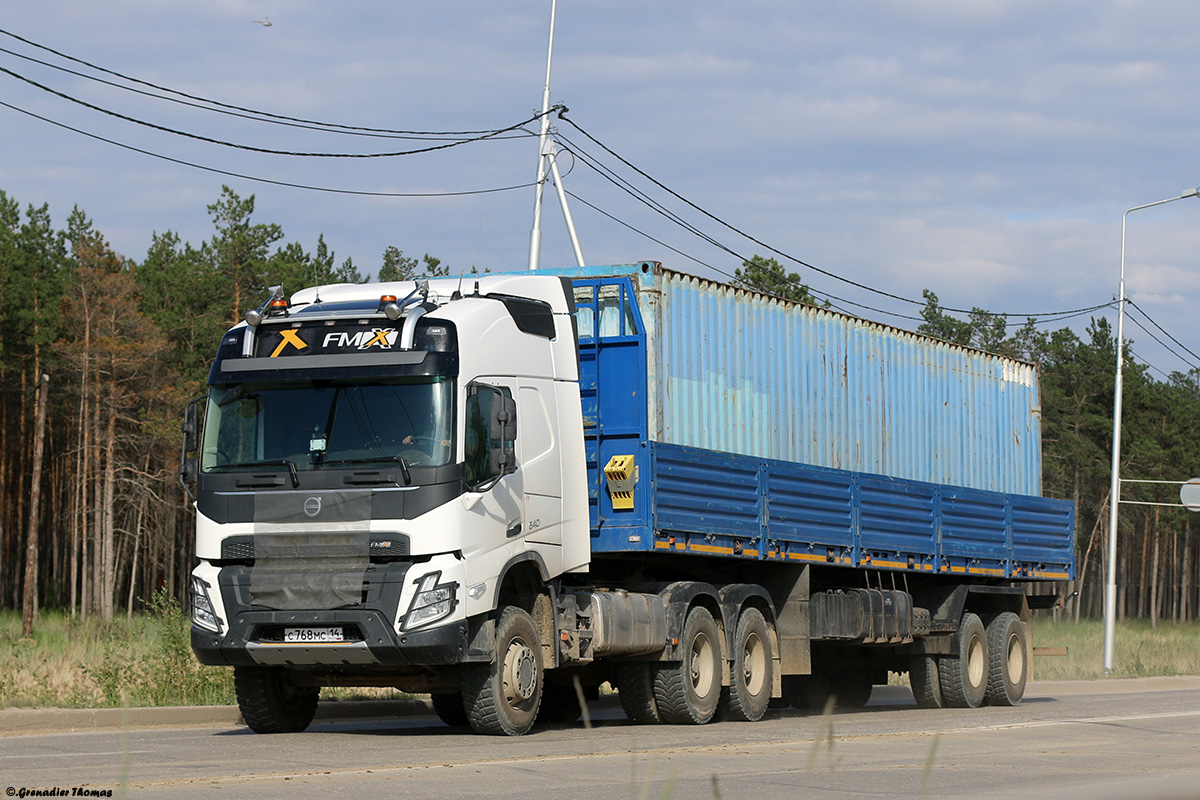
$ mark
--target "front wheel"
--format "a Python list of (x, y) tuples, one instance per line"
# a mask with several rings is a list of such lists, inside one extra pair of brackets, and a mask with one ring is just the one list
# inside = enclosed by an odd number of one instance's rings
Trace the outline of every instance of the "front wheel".
[(680, 662), (661, 666), (656, 670), (654, 692), (657, 707), (664, 721), (675, 724), (706, 724), (715, 714), (721, 694), (722, 674), (722, 660), (719, 630), (710, 612), (702, 607), (695, 607), (688, 613), (680, 643), (682, 658)]
[(435, 712), (440, 720), (448, 726), (453, 727), (464, 726), (468, 724), (467, 716), (463, 703), (463, 697), (460, 691), (452, 693), (431, 693), (431, 701)]
[(319, 695), (319, 688), (295, 686), (289, 680), (287, 672), (283, 667), (262, 667), (240, 666), (234, 668), (235, 693), (243, 719), (250, 729), (257, 733), (283, 733), (300, 732), (306, 729), (314, 717)]
[(503, 609), (496, 627), (496, 653), (492, 663), (471, 668), (464, 681), (463, 700), (468, 720), (475, 733), (497, 735), (522, 735), (532, 727), (537, 718), (543, 690), (543, 667), (539, 634), (531, 616), (520, 607), (508, 606)]

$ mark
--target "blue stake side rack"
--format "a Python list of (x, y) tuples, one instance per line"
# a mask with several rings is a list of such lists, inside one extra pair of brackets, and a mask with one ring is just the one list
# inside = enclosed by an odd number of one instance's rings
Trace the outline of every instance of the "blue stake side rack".
[[(561, 270), (575, 285), (580, 347), (581, 387), (588, 467), (593, 553), (685, 553), (727, 558), (816, 563), (847, 567), (1026, 580), (1063, 580), (1075, 578), (1073, 504), (1019, 492), (985, 490), (655, 441), (651, 434), (651, 415), (662, 415), (664, 388), (651, 386), (653, 365), (642, 308), (656, 301), (637, 284), (648, 265)], [(636, 475), (631, 509), (614, 508), (603, 468), (613, 456), (633, 456)]]

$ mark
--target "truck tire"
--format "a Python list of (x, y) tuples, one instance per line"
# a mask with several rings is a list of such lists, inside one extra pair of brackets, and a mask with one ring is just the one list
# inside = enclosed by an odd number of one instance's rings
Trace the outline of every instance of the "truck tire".
[(292, 686), (283, 667), (261, 667), (239, 666), (234, 668), (235, 693), (243, 720), (256, 733), (283, 733), (300, 732), (306, 729), (313, 719), (318, 701), (319, 688)]
[(648, 662), (629, 662), (617, 664), (616, 672), (618, 695), (624, 712), (631, 721), (641, 724), (661, 724), (663, 720), (655, 700), (654, 681), (654, 665)]
[(467, 714), (463, 704), (463, 696), (461, 692), (452, 693), (431, 693), (431, 699), (434, 710), (441, 721), (449, 727), (460, 727), (468, 724)]
[(680, 643), (681, 661), (660, 666), (656, 671), (654, 689), (656, 703), (664, 721), (674, 724), (705, 724), (715, 715), (721, 695), (722, 673), (722, 657), (719, 630), (710, 612), (698, 606), (689, 610)]
[(1023, 698), (1028, 674), (1027, 663), (1026, 635), (1024, 626), (1018, 616), (1011, 612), (1003, 612), (995, 617), (987, 626), (987, 644), (989, 665), (986, 695), (987, 701), (993, 705), (1013, 706), (1019, 704)]
[(794, 708), (798, 710), (816, 710), (820, 711), (824, 709), (830, 696), (830, 688), (825, 676), (811, 674), (808, 675), (783, 676), (781, 683), (784, 699)]
[(766, 712), (770, 699), (773, 682), (773, 656), (769, 629), (760, 611), (750, 608), (743, 612), (738, 622), (734, 643), (731, 665), (730, 686), (722, 690), (722, 718), (751, 722), (760, 720)]
[(562, 725), (574, 723), (580, 718), (582, 711), (574, 684), (548, 684), (543, 689), (543, 696), (538, 715), (538, 723), (554, 725)]
[(954, 641), (954, 656), (939, 656), (938, 663), (940, 684), (946, 708), (978, 708), (983, 702), (987, 691), (988, 659), (987, 636), (982, 622), (976, 614), (968, 612), (963, 614)]
[(463, 686), (463, 700), (468, 722), (476, 733), (494, 735), (522, 735), (530, 729), (536, 720), (542, 697), (543, 681), (542, 653), (537, 628), (531, 616), (519, 607), (505, 606), (495, 628), (496, 655), (491, 664), (475, 666), (467, 672)]
[(944, 708), (945, 704), (940, 684), (937, 657), (929, 655), (917, 655), (910, 658), (910, 668), (909, 672), (910, 684), (915, 701), (920, 708)]
[(852, 670), (832, 674), (828, 680), (830, 692), (835, 697), (835, 706), (844, 709), (864, 707), (869, 701), (873, 691), (873, 686), (869, 673), (859, 670)]

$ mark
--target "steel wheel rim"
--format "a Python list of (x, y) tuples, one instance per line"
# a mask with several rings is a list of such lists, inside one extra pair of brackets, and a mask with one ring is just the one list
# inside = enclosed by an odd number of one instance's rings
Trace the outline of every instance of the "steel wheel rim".
[(505, 653), (502, 676), (505, 700), (511, 705), (516, 706), (530, 700), (536, 692), (537, 674), (533, 651), (520, 639), (513, 639)]
[(743, 681), (749, 692), (753, 695), (758, 695), (762, 691), (765, 681), (765, 669), (766, 663), (765, 648), (762, 641), (756, 633), (752, 633), (747, 636), (744, 644), (743, 661)]
[(706, 697), (711, 693), (714, 673), (713, 660), (713, 644), (705, 634), (699, 634), (693, 639), (690, 656), (689, 670), (692, 689), (697, 697)]
[(983, 684), (986, 674), (986, 667), (985, 648), (983, 642), (977, 637), (971, 637), (968, 647), (966, 677), (970, 686), (978, 686)]

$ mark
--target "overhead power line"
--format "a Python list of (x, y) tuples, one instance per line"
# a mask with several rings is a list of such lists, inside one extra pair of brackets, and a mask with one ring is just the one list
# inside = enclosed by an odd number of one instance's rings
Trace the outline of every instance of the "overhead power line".
[[(738, 252), (687, 222), (593, 157), (568, 138), (559, 134), (558, 138), (563, 142), (563, 152), (568, 152), (607, 181), (642, 204), (722, 251), (744, 262), (750, 261), (746, 255)], [(833, 301), (862, 310), (910, 321), (925, 322), (924, 317), (890, 311), (825, 292), (797, 281), (789, 281), (787, 275), (781, 272), (776, 274), (777, 279), (805, 288), (818, 299), (828, 301), (832, 307), (845, 313), (858, 313), (836, 306)], [(573, 193), (567, 193), (599, 213), (625, 227), (731, 280), (738, 280), (735, 275), (676, 249), (666, 244)], [(1040, 325), (1052, 324), (1097, 311), (1112, 306), (1110, 301), (1089, 307), (1042, 315), (1034, 323)], [(1007, 315), (974, 308), (969, 314), (978, 311), (1004, 319), (1005, 328), (1020, 327), (1027, 322), (1009, 320)], [(956, 309), (941, 309), (949, 312)]]
[[(452, 148), (471, 143), (486, 141), (502, 134), (518, 130), (543, 116), (542, 111), (520, 122), (473, 138), (459, 139), (425, 147), (401, 151), (374, 153), (344, 153), (288, 151), (235, 143), (167, 127), (139, 119), (98, 106), (41, 84), (4, 67), (0, 67), (0, 73), (6, 74), (53, 95), (106, 115), (162, 132), (226, 147), (259, 153), (297, 157), (354, 159), (397, 157), (428, 153)], [(545, 113), (552, 113), (557, 107)]]
[(452, 192), (392, 192), (353, 190), (308, 185), (260, 177), (221, 169), (179, 159), (116, 141), (57, 121), (0, 100), (1, 106), (66, 130), (130, 151), (179, 165), (226, 176), (271, 185), (334, 194), (377, 197), (450, 197), (489, 194), (533, 187), (533, 182), (503, 187)]
[[(1138, 321), (1137, 317), (1132, 314), (1127, 314), (1128, 319), (1135, 325), (1149, 336), (1165, 350), (1192, 369), (1200, 369), (1200, 359), (1194, 360), (1190, 360), (1167, 344), (1152, 331), (1144, 325)], [(1161, 331), (1162, 329), (1148, 317), (1144, 318)], [(1178, 344), (1176, 340), (1164, 331), (1163, 332), (1170, 339)], [(1182, 348), (1194, 357), (1196, 355), (1186, 348)], [(1139, 308), (1139, 312), (1144, 314)]]
[(1200, 361), (1200, 356), (1183, 344), (1160, 325), (1143, 309), (1135, 302), (1131, 299), (1127, 297), (1125, 301), (1138, 311), (1141, 315), (1164, 335), (1198, 361)]
[[(729, 230), (779, 256), (818, 273), (868, 292), (913, 305), (926, 306), (925, 301), (902, 296), (870, 286), (823, 269), (776, 248), (718, 217), (665, 185), (614, 151), (567, 116), (567, 108), (558, 113), (559, 119), (566, 122), (615, 159), (676, 199)], [(1109, 302), (1088, 307), (1048, 312), (986, 312), (994, 316), (1034, 318), (1055, 317), (1087, 313), (1108, 306)], [(984, 309), (964, 309), (942, 306), (943, 311), (962, 314), (970, 314)]]
[[(471, 135), (463, 132), (437, 132), (415, 133), (388, 132), (338, 128), (332, 128), (327, 125), (314, 123), (303, 123), (279, 118), (262, 116), (263, 112), (248, 113), (204, 104), (148, 91), (91, 75), (8, 49), (0, 46), (0, 52), (36, 64), (87, 80), (124, 91), (204, 111), (262, 123), (332, 134), (374, 138), (441, 141), (449, 137)], [(499, 139), (512, 138), (525, 138), (533, 134), (524, 131), (520, 137), (494, 137)]]
[(277, 114), (221, 102), (183, 92), (130, 76), (64, 53), (0, 28), (0, 33), (30, 46), (88, 68), (136, 84), (216, 107), (242, 112), (272, 119), (355, 132), (425, 136), (475, 136), (488, 133), (488, 130), (441, 131), (402, 130), (331, 123)]

